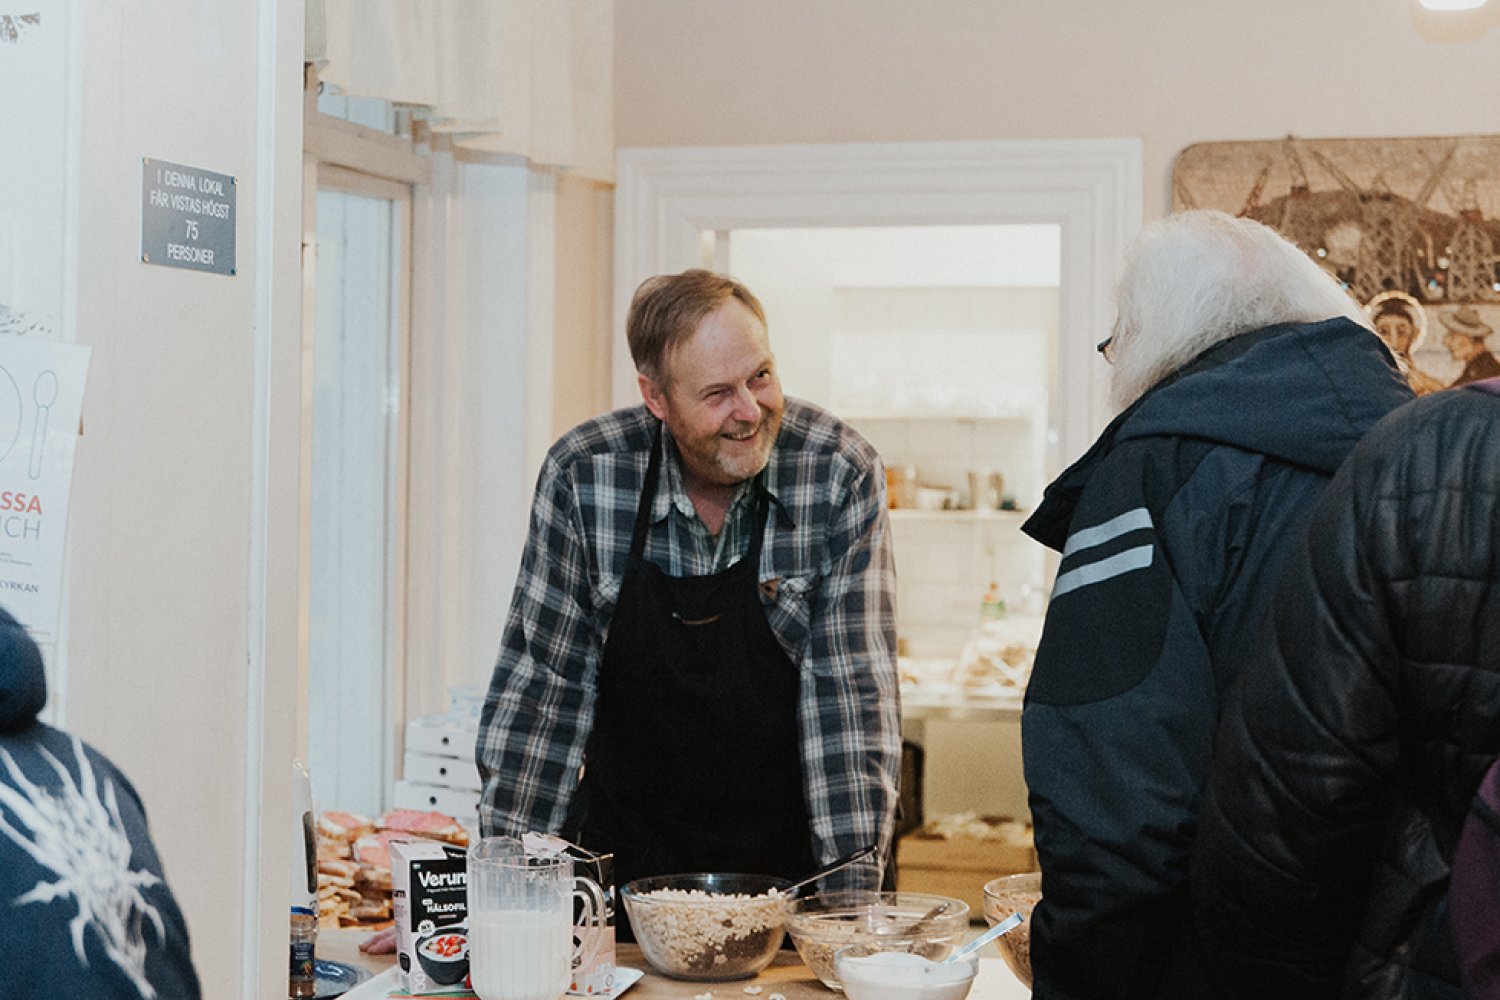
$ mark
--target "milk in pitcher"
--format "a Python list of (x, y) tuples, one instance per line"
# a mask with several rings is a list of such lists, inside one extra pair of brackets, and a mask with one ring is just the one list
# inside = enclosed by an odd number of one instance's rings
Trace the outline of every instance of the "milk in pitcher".
[(572, 937), (571, 914), (561, 909), (549, 912), (529, 909), (473, 913), (469, 919), (470, 976), (473, 990), (483, 1000), (557, 1000), (569, 986), (572, 960)]

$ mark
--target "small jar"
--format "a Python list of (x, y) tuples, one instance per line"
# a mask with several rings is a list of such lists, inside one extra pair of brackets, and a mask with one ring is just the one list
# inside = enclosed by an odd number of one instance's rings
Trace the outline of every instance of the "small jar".
[(316, 994), (316, 980), (314, 967), (317, 921), (314, 915), (296, 912), (292, 912), (290, 922), (290, 951), (289, 998), (313, 998)]
[(916, 465), (888, 465), (886, 469), (887, 489), (887, 504), (891, 509), (909, 509), (917, 506), (918, 471)]

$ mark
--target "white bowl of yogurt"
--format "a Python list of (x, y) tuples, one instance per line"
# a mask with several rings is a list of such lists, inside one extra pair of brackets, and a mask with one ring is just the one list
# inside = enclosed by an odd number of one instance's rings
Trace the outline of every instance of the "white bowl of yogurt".
[(849, 1000), (964, 1000), (970, 991), (978, 970), (978, 952), (950, 961), (936, 961), (908, 951), (882, 949), (880, 945), (858, 944), (841, 948), (835, 955), (836, 974)]

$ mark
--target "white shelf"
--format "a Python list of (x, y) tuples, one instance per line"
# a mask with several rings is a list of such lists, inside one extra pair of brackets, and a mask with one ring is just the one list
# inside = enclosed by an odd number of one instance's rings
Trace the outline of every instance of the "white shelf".
[(960, 690), (932, 690), (929, 685), (904, 685), (901, 690), (903, 721), (922, 722), (933, 720), (974, 721), (1013, 721), (1019, 719), (1023, 706), (1024, 690), (1010, 689), (1004, 692), (971, 692)]
[(898, 521), (934, 521), (948, 523), (985, 522), (1014, 523), (1018, 525), (1029, 515), (1030, 510), (990, 510), (956, 509), (932, 510), (913, 508), (892, 508), (889, 512), (892, 519)]
[(977, 423), (984, 422), (1029, 422), (1035, 417), (1031, 411), (1010, 411), (988, 412), (965, 411), (840, 411), (840, 417), (849, 422), (874, 421), (943, 421)]

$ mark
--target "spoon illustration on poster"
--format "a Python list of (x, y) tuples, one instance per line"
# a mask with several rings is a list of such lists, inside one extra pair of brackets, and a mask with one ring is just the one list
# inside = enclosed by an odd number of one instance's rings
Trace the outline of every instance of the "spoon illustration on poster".
[(33, 393), (36, 411), (28, 470), (29, 477), (34, 480), (41, 477), (43, 453), (45, 447), (47, 427), (50, 410), (57, 397), (58, 383), (56, 376), (51, 370), (44, 370), (37, 375)]

